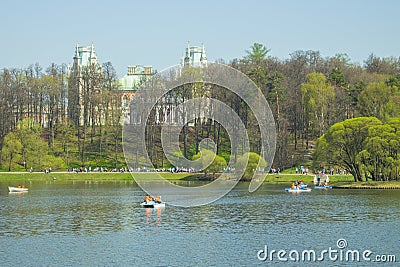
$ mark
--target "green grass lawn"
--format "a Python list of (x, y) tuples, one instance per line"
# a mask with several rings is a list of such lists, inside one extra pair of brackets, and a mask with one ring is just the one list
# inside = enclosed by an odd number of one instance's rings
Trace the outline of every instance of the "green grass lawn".
[[(10, 181), (14, 182), (39, 181), (53, 180), (62, 181), (85, 181), (89, 180), (94, 181), (133, 181), (134, 179), (130, 173), (108, 172), (75, 173), (55, 172), (46, 174), (44, 173), (30, 173), (26, 172), (16, 173), (5, 173), (0, 172), (0, 181), (6, 182)], [(371, 181), (369, 182), (354, 182), (352, 175), (334, 175), (330, 176), (330, 185), (341, 186), (351, 186), (355, 187), (360, 186), (369, 186), (373, 187), (375, 186), (379, 187), (383, 186), (394, 187), (400, 187), (400, 181), (394, 181), (384, 182), (380, 181), (376, 182)], [(313, 184), (313, 175), (283, 174), (268, 174), (264, 182), (268, 184), (290, 184), (296, 181), (303, 181), (307, 184)], [(133, 173), (133, 175), (141, 179), (145, 179), (151, 182), (157, 174), (170, 181), (177, 181), (196, 180), (200, 175), (196, 174), (182, 173)]]
[[(101, 172), (79, 173), (53, 172), (48, 174), (35, 172), (33, 173), (26, 172), (16, 173), (10, 173), (0, 172), (0, 181), (43, 181), (50, 180), (67, 181), (71, 180), (78, 181), (84, 181), (88, 180), (97, 181), (126, 181), (133, 180), (133, 176), (129, 173), (109, 172)], [(159, 174), (166, 179), (172, 181), (176, 181), (183, 180), (190, 175), (186, 173), (134, 173), (132, 174), (141, 179), (145, 178), (151, 181), (155, 175)]]

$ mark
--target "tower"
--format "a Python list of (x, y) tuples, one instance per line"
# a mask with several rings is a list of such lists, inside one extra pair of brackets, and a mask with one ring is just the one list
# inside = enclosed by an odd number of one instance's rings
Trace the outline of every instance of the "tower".
[(181, 61), (182, 68), (183, 67), (203, 67), (207, 66), (207, 58), (205, 48), (203, 42), (201, 47), (197, 46), (190, 46), (190, 44), (188, 40), (187, 45), (187, 46), (185, 50), (185, 56)]
[(68, 95), (69, 99), (68, 108), (68, 117), (72, 119), (76, 125), (82, 125), (85, 121), (84, 115), (87, 108), (86, 104), (88, 97), (87, 88), (84, 89), (85, 86), (93, 89), (99, 85), (92, 81), (96, 81), (95, 76), (97, 75), (101, 75), (101, 66), (98, 61), (93, 42), (91, 46), (80, 46), (77, 42), (75, 50), (72, 67), (70, 71), (70, 79), (68, 89)]

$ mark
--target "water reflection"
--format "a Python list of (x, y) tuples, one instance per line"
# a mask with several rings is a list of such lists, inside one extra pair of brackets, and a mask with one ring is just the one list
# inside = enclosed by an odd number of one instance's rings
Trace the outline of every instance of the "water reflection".
[[(271, 224), (314, 224), (338, 223), (347, 222), (366, 222), (377, 223), (399, 220), (399, 191), (371, 192), (337, 190), (308, 192), (304, 194), (289, 194), (283, 191), (282, 187), (264, 186), (254, 193), (249, 193), (245, 185), (240, 185), (227, 195), (216, 202), (204, 206), (188, 208), (179, 208), (168, 205), (168, 213), (164, 214), (164, 208), (143, 208), (138, 205), (143, 195), (141, 189), (132, 184), (106, 183), (89, 184), (85, 183), (58, 184), (54, 183), (33, 184), (31, 192), (27, 193), (5, 194), (0, 194), (0, 234), (15, 235), (25, 235), (55, 233), (69, 234), (67, 233), (89, 234), (100, 232), (112, 232), (139, 229), (145, 224), (161, 227), (165, 229), (180, 229), (184, 231), (189, 231), (194, 229), (241, 232), (254, 228)], [(361, 206), (360, 203), (369, 203)]]
[[(263, 186), (253, 193), (249, 193), (247, 184), (240, 184), (231, 192), (216, 202), (200, 207), (184, 208), (169, 206), (165, 208), (143, 208), (139, 205), (145, 193), (132, 183), (86, 183), (82, 182), (60, 183), (32, 183), (29, 194), (8, 194), (6, 184), (0, 184), (0, 241), (1, 245), (0, 262), (5, 266), (13, 266), (10, 260), (19, 257), (18, 252), (23, 251), (30, 257), (25, 257), (19, 264), (25, 266), (51, 266), (56, 262), (66, 266), (89, 266), (93, 265), (112, 266), (142, 266), (146, 265), (155, 266), (256, 266), (256, 252), (266, 244), (274, 248), (287, 247), (290, 243), (290, 249), (316, 249), (321, 244), (328, 246), (340, 238), (345, 238), (351, 242), (352, 248), (363, 247), (379, 252), (394, 252), (399, 243), (397, 232), (400, 226), (400, 190), (379, 191), (343, 190), (318, 191), (302, 194), (291, 195), (283, 190), (284, 186)], [(52, 258), (48, 258), (50, 249), (57, 251)], [(156, 252), (158, 257), (148, 257)]]
[(28, 194), (27, 190), (26, 192), (9, 192), (9, 195), (12, 196), (18, 196), (18, 198), (24, 195), (24, 194)]
[(158, 208), (144, 208), (144, 211), (146, 220), (146, 224), (154, 224), (154, 223), (158, 226), (160, 226), (161, 222), (161, 215), (164, 209), (164, 207), (160, 207)]

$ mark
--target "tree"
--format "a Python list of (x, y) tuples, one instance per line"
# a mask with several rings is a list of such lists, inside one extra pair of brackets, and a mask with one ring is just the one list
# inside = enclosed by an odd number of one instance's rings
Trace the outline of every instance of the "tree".
[(321, 73), (314, 72), (307, 75), (306, 82), (301, 85), (302, 93), (302, 97), (304, 108), (305, 119), (306, 129), (306, 133), (307, 149), (308, 147), (308, 139), (309, 127), (311, 128), (311, 132), (315, 136), (320, 136), (326, 130), (329, 125), (329, 116), (330, 112), (329, 105), (333, 102), (334, 96), (334, 88), (327, 81), (326, 77)]
[(389, 124), (371, 126), (368, 130), (368, 136), (364, 143), (364, 150), (359, 153), (358, 158), (363, 165), (366, 172), (366, 181), (368, 178), (367, 171), (371, 176), (372, 180), (392, 180), (398, 178), (398, 172), (393, 170), (398, 170), (398, 166), (400, 153), (400, 133), (395, 131), (397, 130)]
[(247, 56), (243, 57), (247, 60), (254, 64), (259, 64), (263, 61), (270, 50), (271, 49), (267, 49), (263, 44), (257, 43), (255, 43), (251, 46), (250, 50), (246, 50)]
[(263, 171), (267, 164), (265, 160), (258, 154), (254, 152), (248, 152), (238, 159), (236, 166), (237, 169), (243, 171), (244, 169), (244, 173), (242, 179), (242, 180), (247, 181), (251, 180), (256, 171)]
[(390, 117), (394, 117), (400, 115), (400, 96), (399, 91), (395, 86), (389, 87), (385, 82), (381, 82), (377, 83), (371, 83), (362, 91), (358, 97), (358, 110), (361, 116), (372, 116), (376, 117), (381, 120), (387, 119)]
[[(203, 168), (202, 169), (206, 177), (208, 173), (212, 173), (214, 179), (216, 177), (214, 177), (217, 172), (221, 172), (221, 170), (227, 167), (227, 164), (224, 158), (218, 155), (215, 155), (214, 151), (208, 150), (201, 150), (201, 151), (193, 156), (193, 160), (198, 160), (201, 156), (202, 161), (201, 164)], [(206, 166), (206, 163), (210, 162), (211, 160), (211, 164), (208, 166)]]
[(62, 155), (67, 165), (67, 167), (69, 167), (70, 159), (69, 151), (71, 150), (71, 144), (76, 143), (77, 139), (75, 135), (73, 134), (76, 132), (76, 128), (72, 120), (66, 120), (66, 121), (57, 125), (57, 129), (56, 130), (58, 134), (57, 135), (58, 139), (61, 141), (60, 144), (62, 152)]
[(11, 171), (11, 167), (13, 162), (13, 160), (17, 159), (20, 153), (21, 153), (22, 145), (15, 133), (11, 132), (5, 136), (2, 151), (2, 160), (7, 163), (8, 167), (8, 171)]
[(348, 119), (342, 122), (337, 123), (330, 127), (326, 133), (317, 139), (317, 143), (314, 158), (315, 159), (314, 164), (325, 162), (346, 167), (349, 172), (353, 175), (355, 181), (362, 181), (361, 168), (361, 163), (359, 160), (358, 155), (364, 148), (364, 143), (369, 135), (368, 129), (373, 126), (382, 125), (381, 121), (374, 117), (359, 117), (357, 118)]
[(380, 58), (374, 55), (375, 54), (370, 54), (366, 61), (365, 62), (365, 69), (369, 72), (373, 73), (373, 72), (378, 73), (391, 74), (397, 74), (400, 66), (400, 61), (397, 59), (393, 57), (385, 58)]

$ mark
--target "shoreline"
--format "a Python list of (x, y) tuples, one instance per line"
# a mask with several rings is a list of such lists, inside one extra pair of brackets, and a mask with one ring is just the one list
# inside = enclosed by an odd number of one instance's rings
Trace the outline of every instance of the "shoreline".
[[(0, 172), (0, 182), (26, 182), (55, 180), (62, 181), (130, 181), (135, 182), (133, 176), (139, 176), (146, 179), (150, 182), (154, 182), (151, 177), (156, 174), (160, 175), (167, 180), (171, 182), (200, 181), (205, 181), (199, 178), (199, 174), (191, 173), (148, 172), (136, 172), (132, 173), (126, 172), (122, 173), (118, 172), (86, 172), (78, 173), (68, 172), (53, 172), (49, 173), (35, 172)], [(348, 175), (332, 175), (330, 178), (330, 184), (333, 188), (340, 189), (400, 189), (400, 181), (384, 181), (354, 182), (352, 176)], [(289, 174), (267, 174), (263, 184), (290, 184), (296, 180), (300, 181), (301, 180), (308, 184), (313, 185), (313, 175)]]

